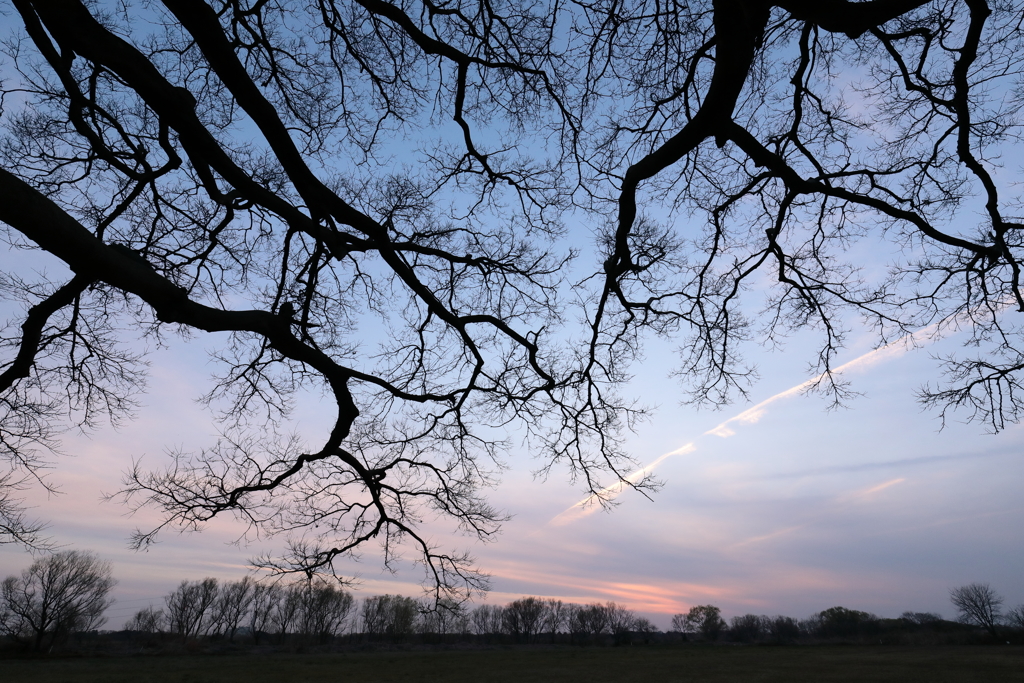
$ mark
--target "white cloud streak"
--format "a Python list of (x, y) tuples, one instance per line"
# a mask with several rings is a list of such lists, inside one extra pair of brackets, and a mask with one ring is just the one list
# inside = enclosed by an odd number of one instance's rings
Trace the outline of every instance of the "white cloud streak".
[[(589, 515), (601, 508), (602, 501), (606, 503), (612, 501), (627, 488), (651, 473), (668, 458), (691, 453), (697, 450), (696, 444), (692, 441), (683, 446), (660, 456), (642, 468), (628, 475), (624, 479), (587, 496), (548, 521), (549, 526), (564, 526)], [(937, 340), (940, 336), (940, 324), (936, 323), (904, 336), (895, 341), (864, 354), (833, 369), (831, 374), (838, 375), (852, 371), (861, 371), (882, 362), (901, 356), (908, 350)], [(728, 419), (701, 435), (727, 438), (735, 434), (735, 429), (743, 425), (755, 424), (765, 415), (770, 404), (802, 394), (826, 378), (826, 372), (776, 394)]]
[(691, 453), (697, 449), (692, 442), (662, 455), (644, 467), (628, 475), (623, 479), (601, 490), (582, 499), (549, 521), (548, 524), (552, 526), (563, 526), (588, 515), (599, 509), (601, 501), (611, 501), (631, 484), (635, 484), (649, 474), (659, 465), (669, 457)]

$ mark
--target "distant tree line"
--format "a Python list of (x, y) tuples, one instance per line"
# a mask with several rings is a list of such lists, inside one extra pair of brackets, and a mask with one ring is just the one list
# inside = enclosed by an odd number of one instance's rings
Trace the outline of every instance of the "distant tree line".
[[(785, 644), (798, 641), (929, 642), (976, 639), (975, 633), (991, 638), (1020, 640), (1024, 633), (1024, 605), (1002, 612), (1003, 599), (988, 584), (974, 583), (952, 589), (949, 596), (959, 615), (953, 623), (934, 613), (904, 612), (898, 619), (884, 619), (869, 613), (837, 606), (800, 620), (781, 615), (740, 614), (726, 621), (715, 604), (696, 605), (672, 618), (670, 631), (662, 634), (649, 620), (614, 602), (572, 603), (550, 598), (524, 597), (502, 605), (469, 605), (448, 600), (430, 601), (389, 594), (371, 596), (358, 601), (339, 585), (316, 578), (289, 583), (259, 581), (247, 576), (238, 581), (184, 580), (165, 596), (162, 607), (148, 606), (135, 613), (120, 632), (136, 642), (166, 643), (237, 643), (248, 646), (323, 646), (341, 642), (436, 642), (606, 644), (685, 641)], [(115, 584), (110, 565), (87, 551), (62, 551), (40, 557), (19, 575), (6, 577), (0, 585), (0, 634), (17, 647), (48, 652), (78, 634), (94, 632), (105, 622), (103, 614), (112, 602), (108, 594)]]
[(214, 578), (192, 581), (184, 580), (164, 598), (164, 608), (147, 607), (137, 612), (125, 625), (125, 630), (145, 634), (167, 634), (186, 640), (205, 637), (233, 641), (243, 632), (257, 645), (268, 636), (276, 636), (278, 641), (293, 640), (323, 644), (346, 631), (354, 602), (351, 594), (328, 582), (319, 580), (307, 580), (288, 585), (259, 582), (248, 576), (240, 580), (220, 583)]
[(829, 608), (802, 620), (780, 615), (774, 616), (749, 614), (732, 617), (728, 623), (722, 618), (720, 609), (713, 605), (695, 605), (686, 614), (675, 614), (672, 619), (672, 631), (682, 634), (689, 639), (712, 642), (719, 640), (749, 643), (787, 643), (803, 640), (883, 641), (896, 642), (931, 641), (970, 638), (974, 629), (982, 629), (986, 635), (999, 640), (1013, 638), (1019, 641), (1024, 633), (1024, 604), (1002, 614), (1003, 599), (986, 583), (973, 583), (950, 590), (950, 599), (957, 611), (956, 621), (950, 622), (935, 613), (906, 611), (896, 619), (885, 619), (870, 613), (838, 606)]
[(502, 606), (480, 605), (469, 613), (470, 632), (481, 639), (504, 637), (520, 642), (557, 642), (560, 634), (571, 643), (597, 642), (604, 637), (611, 637), (615, 642), (628, 641), (633, 642), (634, 636), (644, 637), (658, 630), (649, 620), (614, 602), (579, 604), (534, 597), (524, 597)]
[(662, 633), (647, 619), (614, 602), (578, 604), (549, 598), (524, 597), (502, 605), (485, 604), (470, 608), (465, 603), (424, 601), (393, 594), (369, 596), (357, 605), (351, 595), (332, 585), (302, 582), (287, 586), (260, 583), (249, 578), (219, 585), (214, 579), (182, 583), (166, 598), (164, 610), (148, 608), (137, 613), (125, 629), (142, 633), (164, 633), (183, 638), (233, 639), (241, 632), (254, 644), (327, 643), (339, 636), (374, 642), (431, 642), (459, 640), (489, 643), (614, 644), (681, 641), (783, 644), (801, 641), (968, 642), (980, 628), (994, 636), (1011, 636), (1017, 639), (1024, 633), (1024, 605), (1002, 615), (998, 610), (1001, 600), (986, 584), (973, 584), (953, 590), (950, 597), (960, 612), (956, 621), (945, 621), (938, 613), (906, 612), (894, 620), (837, 605), (800, 620), (784, 615), (739, 614), (726, 621), (717, 605), (696, 605), (672, 618), (670, 632)]
[(417, 637), (424, 640), (474, 638), (482, 642), (513, 642), (518, 643), (557, 642), (586, 643), (612, 638), (615, 642), (658, 631), (650, 621), (613, 602), (582, 604), (566, 603), (559, 600), (525, 597), (501, 606), (484, 604), (471, 609), (448, 599), (436, 602), (389, 594), (366, 597), (357, 608), (351, 594), (338, 587), (324, 582), (300, 581), (292, 584), (262, 583), (247, 577), (239, 581), (219, 583), (215, 578), (182, 582), (165, 597), (163, 608), (151, 606), (139, 610), (125, 625), (125, 631), (146, 635), (163, 635), (184, 640), (205, 638), (233, 641), (243, 633), (253, 644), (326, 643), (343, 634), (381, 642), (401, 642)]
[(907, 612), (898, 620), (884, 620), (872, 614), (837, 606), (822, 611), (802, 620), (782, 615), (773, 616), (750, 614), (734, 616), (727, 622), (721, 616), (720, 609), (713, 605), (698, 605), (691, 608), (687, 614), (675, 614), (672, 619), (672, 631), (682, 634), (688, 639), (711, 642), (719, 640), (746, 643), (764, 643), (781, 644), (810, 639), (828, 640), (837, 639), (855, 639), (877, 634), (882, 628), (883, 622), (906, 622)]

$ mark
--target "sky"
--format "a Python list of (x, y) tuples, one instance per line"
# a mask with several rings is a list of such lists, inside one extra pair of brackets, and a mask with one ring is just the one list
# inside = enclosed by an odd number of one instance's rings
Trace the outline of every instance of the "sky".
[[(483, 600), (497, 605), (527, 594), (578, 602), (614, 600), (667, 627), (672, 616), (696, 604), (716, 604), (727, 617), (746, 613), (781, 614), (802, 618), (837, 604), (892, 618), (907, 610), (955, 615), (947, 597), (951, 588), (975, 581), (989, 582), (1011, 607), (1024, 602), (1024, 504), (1019, 496), (1024, 460), (1020, 457), (1024, 427), (1015, 425), (995, 436), (977, 426), (949, 420), (943, 430), (935, 414), (920, 410), (913, 391), (936, 375), (935, 356), (958, 346), (956, 336), (914, 348), (900, 343), (874, 352), (868, 335), (854, 339), (839, 361), (858, 396), (839, 410), (829, 411), (823, 398), (800, 391), (807, 378), (801, 348), (811, 340), (796, 337), (786, 349), (755, 358), (763, 377), (748, 401), (714, 412), (680, 405), (681, 387), (664, 372), (671, 364), (672, 344), (654, 342), (628, 389), (657, 409), (629, 440), (629, 452), (665, 485), (649, 498), (624, 489), (610, 511), (588, 504), (562, 471), (554, 469), (545, 481), (532, 476), (542, 463), (525, 452), (508, 453), (509, 469), (488, 499), (513, 517), (493, 543), (458, 541), (491, 576), (492, 591)], [(279, 546), (274, 539), (236, 545), (241, 528), (231, 520), (215, 521), (199, 534), (167, 534), (146, 553), (127, 549), (130, 531), (157, 519), (146, 509), (131, 517), (124, 506), (101, 498), (118, 489), (122, 472), (140, 456), (148, 468), (160, 467), (170, 448), (202, 445), (212, 435), (210, 423), (195, 400), (207, 382), (206, 352), (216, 340), (204, 337), (152, 353), (149, 389), (136, 421), (88, 435), (68, 434), (50, 477), (63, 491), (57, 497), (27, 492), (35, 515), (50, 520), (50, 536), (68, 548), (91, 550), (112, 563), (117, 585), (107, 627), (115, 628), (142, 606), (157, 604), (182, 579), (242, 577), (250, 557)], [(355, 595), (421, 592), (417, 570), (401, 567), (396, 574), (384, 572), (369, 554), (360, 561), (342, 561), (339, 570), (356, 578)], [(17, 573), (33, 558), (15, 546), (0, 546), (0, 576)], [(319, 406), (300, 405), (299, 421), (317, 422)]]
[[(989, 582), (1010, 607), (1024, 603), (1024, 457), (1024, 426), (1014, 425), (996, 436), (952, 416), (944, 429), (934, 413), (921, 410), (914, 393), (938, 374), (935, 356), (960, 349), (958, 335), (875, 350), (873, 336), (853, 334), (837, 362), (859, 395), (841, 409), (829, 411), (825, 399), (802, 392), (815, 339), (798, 333), (782, 350), (754, 348), (748, 354), (763, 376), (746, 401), (713, 412), (681, 405), (682, 388), (667, 372), (675, 365), (672, 340), (653, 340), (625, 392), (657, 408), (628, 440), (628, 451), (665, 485), (648, 499), (631, 490), (618, 491), (611, 511), (590, 504), (557, 467), (543, 481), (533, 475), (544, 463), (521, 448), (505, 454), (509, 467), (488, 500), (512, 516), (493, 543), (456, 539), (492, 577), (487, 602), (500, 604), (527, 594), (578, 602), (614, 600), (668, 628), (671, 616), (697, 604), (717, 604), (726, 617), (748, 613), (804, 617), (836, 605), (894, 618), (906, 610), (954, 616), (948, 591), (969, 582)], [(208, 389), (208, 351), (217, 347), (217, 337), (207, 335), (151, 352), (150, 384), (135, 421), (89, 434), (67, 434), (49, 477), (63, 492), (53, 497), (36, 488), (24, 494), (33, 514), (50, 522), (49, 535), (63, 547), (93, 551), (112, 563), (117, 585), (107, 627), (116, 629), (139, 608), (157, 604), (182, 579), (241, 579), (251, 557), (281, 547), (277, 538), (239, 545), (240, 527), (229, 519), (215, 521), (199, 534), (166, 534), (145, 553), (128, 549), (131, 530), (157, 521), (152, 511), (142, 510), (132, 517), (124, 506), (102, 498), (118, 489), (123, 472), (139, 457), (153, 470), (168, 460), (168, 449), (209, 445), (215, 432), (195, 399)], [(417, 570), (402, 566), (391, 575), (368, 553), (361, 561), (343, 560), (337, 570), (354, 577), (358, 597), (386, 593), (421, 594)], [(0, 253), (0, 270), (43, 269), (59, 278), (62, 267), (46, 258)], [(20, 571), (33, 560), (23, 548), (0, 545), (0, 578)], [(324, 409), (309, 399), (297, 409), (298, 427), (322, 428)]]

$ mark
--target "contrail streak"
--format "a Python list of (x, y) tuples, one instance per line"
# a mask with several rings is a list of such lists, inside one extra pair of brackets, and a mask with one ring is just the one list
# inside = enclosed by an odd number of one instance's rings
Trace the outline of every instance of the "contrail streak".
[(597, 503), (601, 500), (610, 501), (616, 497), (630, 484), (634, 484), (654, 470), (662, 462), (673, 455), (682, 455), (692, 452), (697, 449), (692, 442), (662, 455), (644, 467), (628, 475), (622, 480), (618, 481), (596, 493), (592, 493), (550, 520), (549, 524), (555, 526), (562, 526), (590, 514), (598, 508)]
[[(935, 340), (936, 323), (904, 336), (895, 341), (864, 354), (832, 370), (832, 374), (841, 374), (847, 371), (872, 365), (903, 354), (907, 349), (926, 341)], [(703, 435), (715, 435), (725, 438), (735, 433), (728, 425), (732, 423), (756, 423), (764, 413), (765, 407), (776, 401), (794, 396), (817, 384), (826, 377), (827, 373), (822, 373), (817, 376), (779, 393), (725, 421)]]
[[(612, 500), (631, 484), (635, 483), (652, 472), (659, 465), (672, 456), (688, 454), (698, 450), (693, 441), (683, 446), (660, 456), (642, 468), (596, 493), (590, 494), (551, 519), (548, 524), (554, 526), (566, 525), (591, 514), (600, 508), (599, 502)], [(910, 348), (935, 341), (939, 324), (935, 323), (902, 337), (895, 341), (866, 353), (832, 370), (832, 374), (838, 374), (865, 367), (902, 355)], [(764, 415), (769, 404), (800, 394), (826, 377), (826, 372), (776, 394), (730, 418), (701, 435), (726, 438), (736, 433), (730, 425), (755, 424)]]

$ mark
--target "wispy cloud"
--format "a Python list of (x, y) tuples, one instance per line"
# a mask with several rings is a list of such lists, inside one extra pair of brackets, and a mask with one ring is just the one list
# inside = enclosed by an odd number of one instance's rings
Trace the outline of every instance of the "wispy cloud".
[(733, 544), (730, 548), (735, 549), (784, 536), (804, 528), (807, 524), (798, 524), (781, 529), (768, 533), (748, 538)]
[[(635, 610), (669, 614), (685, 611), (691, 605), (701, 601), (738, 599), (741, 593), (736, 587), (681, 581), (660, 581), (656, 584), (632, 581), (603, 580), (576, 573), (553, 572), (540, 570), (533, 563), (507, 562), (491, 562), (490, 567), (493, 578), (502, 582), (511, 581), (528, 586), (542, 586), (546, 588), (545, 597), (571, 602), (601, 602), (611, 600), (622, 603)], [(492, 600), (515, 599), (521, 596), (520, 592), (503, 593), (499, 591), (492, 591), (489, 596)]]
[(849, 509), (851, 505), (864, 503), (871, 500), (875, 495), (892, 487), (907, 481), (903, 476), (879, 483), (851, 492), (845, 493), (834, 498), (823, 508), (819, 507), (803, 512), (804, 521), (771, 531), (746, 538), (730, 545), (729, 550), (737, 550), (763, 542), (774, 540), (821, 524), (823, 519)]
[(941, 462), (974, 461), (984, 458), (989, 458), (1005, 456), (1009, 453), (1017, 453), (1016, 449), (1011, 447), (982, 452), (894, 459), (890, 460), (811, 468), (798, 471), (761, 475), (756, 476), (759, 481), (794, 479), (879, 470), (930, 465)]
[(864, 498), (906, 481), (906, 478), (896, 478), (868, 488), (864, 490), (855, 492), (852, 497), (857, 498)]

